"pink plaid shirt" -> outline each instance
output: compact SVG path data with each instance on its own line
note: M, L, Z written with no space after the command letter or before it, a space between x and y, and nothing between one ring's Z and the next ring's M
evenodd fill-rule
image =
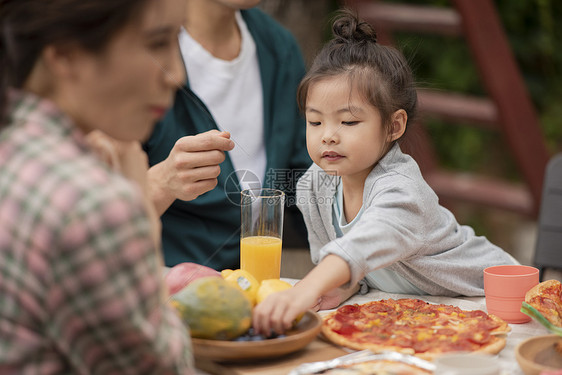
M113 172L95 157L85 144L83 135L52 103L22 92L10 92L9 125L0 132L0 374L184 374L192 372L193 363L189 333L164 298L159 250L154 248L149 235L149 222L141 203L140 192L119 174Z

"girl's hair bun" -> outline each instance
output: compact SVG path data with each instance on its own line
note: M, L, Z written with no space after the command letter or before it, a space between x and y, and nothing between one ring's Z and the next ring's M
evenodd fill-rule
M377 43L377 36L375 31L371 25L364 21L360 21L356 14L353 11L346 9L339 11L333 24L332 30L336 41L340 43L359 42L368 42Z

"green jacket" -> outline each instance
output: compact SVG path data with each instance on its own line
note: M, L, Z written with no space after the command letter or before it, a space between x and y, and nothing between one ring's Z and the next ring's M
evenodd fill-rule
M296 101L296 89L305 72L305 65L298 45L292 34L259 9L242 10L242 15L256 44L264 95L264 119L267 163L265 176L259 176L264 186L280 188L288 194L290 200L295 195L296 185L294 179L312 164L305 146L305 122L298 109ZM226 159L221 165L221 171L216 188L189 202L176 200L162 216L164 257L167 267L183 262L193 262L206 265L219 270L227 268L239 268L240 194L239 182L228 154ZM206 107L190 89L188 84L177 91L173 108L168 112L144 147L148 154L150 165L158 164L166 158L177 140L184 136L193 135L217 128L215 121Z

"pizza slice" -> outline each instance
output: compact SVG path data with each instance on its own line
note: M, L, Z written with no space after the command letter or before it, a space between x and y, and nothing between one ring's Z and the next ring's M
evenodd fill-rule
M558 327L562 327L562 283L557 280L548 280L538 284L527 292L525 296L525 302L534 308L539 312L552 324Z

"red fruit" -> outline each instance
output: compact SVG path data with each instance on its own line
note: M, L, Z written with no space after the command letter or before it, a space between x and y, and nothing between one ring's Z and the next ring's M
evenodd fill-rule
M221 274L217 271L209 267L190 262L185 262L176 265L169 270L164 279L169 291L169 295L172 295L178 292L193 281L203 277L215 276L216 277L221 277Z

